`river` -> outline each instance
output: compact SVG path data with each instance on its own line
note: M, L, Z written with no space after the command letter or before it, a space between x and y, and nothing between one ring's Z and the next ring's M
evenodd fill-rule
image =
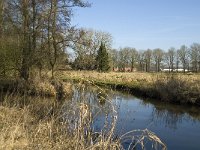
M90 86L83 85L81 86L74 86L74 92L72 100L86 103L91 106L92 114L95 116L93 122L93 127L95 131L101 131L105 126L105 120L110 121L112 120L112 109L111 105L115 106L116 111L118 116L114 135L115 134L117 138L130 131L138 129L147 129L155 133L166 145L168 150L200 150L200 107L170 104L165 102L161 102L158 100L150 100L139 98L129 94L111 90L112 89L100 89ZM127 141L123 143L124 148L127 149L131 141ZM146 143L147 149L151 149L150 143Z

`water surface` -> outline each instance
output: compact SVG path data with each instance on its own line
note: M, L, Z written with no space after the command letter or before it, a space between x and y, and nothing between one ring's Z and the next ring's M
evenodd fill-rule
M200 111L199 107L189 106L182 106L161 102L158 100L144 100L131 95L119 92L106 89L105 94L102 90L92 87L88 86L80 87L76 86L74 91L73 100L82 102L86 102L91 106L93 114L95 114L94 121L94 130L99 131L105 126L105 117L109 121L113 120L111 119L112 108L110 102L101 100L104 98L111 101L112 105L114 105L117 110L118 117L115 131L115 135L118 136L122 135L127 132L136 129L148 129L155 133L167 146L167 149L172 150L200 150ZM130 143L126 142L122 144L126 149ZM151 148L147 142L147 149Z

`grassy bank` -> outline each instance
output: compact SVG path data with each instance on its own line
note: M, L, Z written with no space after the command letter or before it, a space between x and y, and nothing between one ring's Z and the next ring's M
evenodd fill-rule
M76 103L72 102L70 97L64 100L60 101L55 100L55 98L50 98L32 97L25 95L18 95L9 93L5 95L1 95L0 112L0 149L30 149L59 150L63 149L80 150L88 150L105 149L116 150L123 149L121 143L130 139L130 140L134 138L135 143L130 143L130 148L132 148L140 146L144 146L144 141L148 140L152 141L152 145L156 150L156 147L165 150L166 148L159 138L153 133L147 130L134 130L127 133L116 138L114 134L117 118L117 114L113 106L111 110L113 113L111 122L107 123L109 127L106 127L106 130L102 129L101 132L95 132L91 126L92 120L92 114L90 111L90 106L82 100L82 103Z
M91 120L88 120L85 115L88 117L88 113L85 113L85 108L86 104L80 104L74 105L74 110L70 106L70 97L62 101L57 101L53 98L30 97L25 95L8 94L3 96L1 100L0 113L0 149L43 149L47 150L64 149L72 149L76 150L83 149L120 149L121 147L118 141L112 141L110 136L112 133L108 134L108 136L101 137L99 133L98 141L92 144L91 141L92 137L92 133L87 135L85 134L85 130L89 130L89 125ZM75 117L73 124L69 118ZM76 111L80 112L75 116L70 114L76 114Z
M68 88L72 85L69 83L65 83L61 81L58 79L52 79L48 76L47 75L45 76L40 78L39 76L35 76L31 78L27 81L24 80L19 78L14 78L0 79L0 91L6 93L6 92L10 93L21 94L25 94L33 96L50 97L55 97L59 99L65 98L67 96L71 94L71 90Z
M156 73L137 73L139 72L131 73L118 73L114 72L108 73L103 73L84 71L67 71L58 73L59 77L64 80L88 81L98 85L110 86L119 90L129 91L132 94L149 98L159 99L163 101L167 101L175 103L187 103L191 104L200 105L200 74L178 74Z
M86 150L106 149L115 150L123 149L122 143L134 137L134 141L130 143L130 148L138 147L144 147L144 141L149 140L154 148L158 147L162 149L166 149L165 144L153 133L146 129L144 130L134 130L117 137L114 133L117 121L117 112L114 106L111 105L112 119L108 123L105 119L106 126L99 132L94 131L92 125L93 121L92 118L97 115L91 113L92 107L98 107L96 106L90 106L86 98L80 99L82 100L73 101L73 91L72 84L60 80L61 76L57 75L56 79L52 79L47 76L40 78L37 76L32 77L28 82L20 79L2 79L0 82L0 90L1 88L0 97L0 149L41 149L49 150L60 149L68 149L77 150L81 149ZM80 84L82 87L84 90L84 85ZM103 109L99 106L99 110ZM104 90L100 88L99 90ZM110 104L112 103L108 100Z

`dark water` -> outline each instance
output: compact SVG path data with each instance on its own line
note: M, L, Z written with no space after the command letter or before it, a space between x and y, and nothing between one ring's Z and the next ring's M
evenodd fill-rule
M148 129L155 133L167 146L167 149L172 150L200 150L200 108L192 106L182 106L161 102L154 100L144 100L135 97L131 95L106 89L106 92L103 92L99 89L93 87L85 86L81 88L77 86L74 93L73 99L77 101L84 102L88 103L91 107L92 113L95 114L94 121L94 130L101 131L105 124L105 118L109 118L106 120L110 121L112 120L111 116L112 116L113 111L110 103L112 103L117 111L118 117L115 131L115 135L118 136L122 135L127 132L136 129ZM128 148L129 142L123 144L124 148ZM147 149L151 149L150 148L147 143ZM106 98L105 102L102 98ZM111 100L111 102L108 101Z

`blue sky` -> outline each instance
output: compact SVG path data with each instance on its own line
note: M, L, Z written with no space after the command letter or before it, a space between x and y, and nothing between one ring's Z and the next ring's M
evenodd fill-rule
M74 15L72 21L72 25L77 25L77 27L81 27L90 28L103 31L108 32L113 36L113 48L126 47L124 46L134 47L137 49L157 48L161 48L166 50L172 46L178 48L184 44L190 46L194 42L200 43L200 0L87 0L93 5L89 8L75 8Z

